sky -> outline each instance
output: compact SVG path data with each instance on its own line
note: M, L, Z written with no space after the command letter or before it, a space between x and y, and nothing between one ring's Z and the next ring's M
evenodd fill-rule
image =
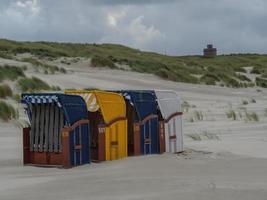
M116 43L147 51L153 51L165 54L174 55L190 55L201 54L204 47L209 43L214 44L217 48L219 54L240 53L267 53L267 0L0 0L0 38L3 38L22 41L51 41L85 43Z

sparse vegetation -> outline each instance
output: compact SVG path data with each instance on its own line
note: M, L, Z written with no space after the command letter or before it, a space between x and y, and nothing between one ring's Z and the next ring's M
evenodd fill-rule
M204 119L202 111L194 111L194 119L197 121L203 121L203 117Z
M8 121L14 118L18 118L16 117L18 116L16 110L9 104L3 101L0 101L0 119L4 121Z
M21 95L17 94L14 94L12 97L15 101L20 102L21 98Z
M20 77L25 77L25 75L22 69L18 67L14 66L6 65L2 66L0 66L0 82L2 82L4 80L11 80L13 81Z
M25 62L31 63L36 69L37 72L38 70L38 73L41 69L42 70L44 74L55 74L56 72L65 73L67 72L66 69L57 67L58 66L46 64L34 58L29 57L27 58L23 58L22 61Z
M185 112L189 112L189 109L192 108L196 108L196 106L195 105L191 105L186 101L184 101L181 105L181 107L184 113Z
M226 113L227 117L228 118L233 120L237 120L237 116L235 111L233 110L231 110Z
M240 73L246 73L244 67L253 66L251 73L262 75L256 79L256 84L261 87L267 87L265 76L267 69L267 55L247 54L241 54L221 55L214 58L208 59L201 56L168 56L150 52L146 52L120 45L108 44L84 44L66 43L44 42L19 42L1 39L0 42L0 53L6 55L11 55L21 53L30 53L40 58L46 57L48 59L53 60L54 58L65 57L64 63L70 64L69 57L77 58L78 57L92 58L92 66L103 67L117 68L117 64L127 65L131 70L143 73L149 73L154 74L164 79L181 82L206 84L211 85L217 85L237 88L242 87L252 87L255 85L246 75ZM49 68L43 73L50 73Z
M201 141L202 140L199 134L195 133L191 133L193 134L188 134L186 135L195 141Z
M258 122L259 120L259 118L256 112L250 112L252 113L246 112L246 117L245 121L253 121Z
M4 84L2 85L0 85L0 98L12 97L13 94L11 89L8 85Z
M211 133L207 131L203 131L202 135L209 140L220 140L219 136L215 134Z
M31 78L24 78L19 80L18 82L18 86L21 90L23 92L34 92L42 90L51 90L52 88L45 82L40 79L36 78L37 77L33 77Z
M265 79L257 77L256 80L256 85L260 87L267 88L267 79Z
M62 73L66 74L67 72L68 71L64 68L59 68L59 71Z
M239 120L237 119L244 120L246 122L251 122L255 121L253 122L258 122L260 119L256 112L249 112L248 113L247 108L243 107L239 107L237 112L232 109L226 113L227 117L228 118L234 120Z
M253 98L251 98L250 101L252 103L256 103L256 100Z
M207 131L202 131L199 133L190 133L185 135L187 136L193 140L196 141L207 140L220 140L219 136L213 133L211 133Z
M242 104L244 105L248 105L250 103L246 100L242 100Z
M14 59L12 58L14 57L9 54L5 52L1 52L0 50L0 57L6 59Z
M113 69L117 68L116 67L116 66L113 62L113 61L108 58L103 57L99 56L94 56L91 61L91 65L94 67L107 67Z
M188 112L190 107L190 104L186 101L184 101L181 105L183 112Z

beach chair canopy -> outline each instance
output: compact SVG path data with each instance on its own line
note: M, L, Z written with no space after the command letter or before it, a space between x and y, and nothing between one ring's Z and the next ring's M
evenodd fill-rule
M87 107L88 111L93 112L100 111L106 124L117 118L124 117L126 117L126 107L124 99L120 94L115 93L95 90L91 91L83 90L66 90L65 93L68 94L80 95L85 100Z
M163 119L167 120L171 115L175 113L182 112L181 107L181 102L176 92L172 91L162 90L156 90L155 92L159 108Z
M67 125L71 125L78 121L82 119L87 119L87 110L85 102L80 96L62 94L50 93L46 93L42 94L22 94L21 104L22 103L27 105L27 106L26 110L31 121L32 113L32 105L37 104L53 104L59 107L64 113L64 117Z
M138 119L137 120L141 121L146 117L149 115L154 114L156 115L157 113L157 106L156 97L154 91L152 91L146 90L148 91L143 90L137 91L139 90L124 90L119 92L125 97L126 101L127 100L133 105L136 111Z

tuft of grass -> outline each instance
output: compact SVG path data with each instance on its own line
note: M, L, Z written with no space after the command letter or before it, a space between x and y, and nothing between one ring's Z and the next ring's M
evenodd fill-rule
M198 121L203 121L204 118L203 115L202 111L194 111L194 115L193 113L194 117L194 119Z
M0 51L0 57L6 59L13 59L13 56L6 52L2 51Z
M251 82L251 78L250 80L247 76L241 74L237 74L236 76L238 79L242 81Z
M64 68L60 68L59 71L64 74L68 73L66 72L68 71Z
M14 66L6 65L2 66L0 66L0 82L4 80L11 80L13 81L19 78L20 77L25 77L25 75L22 69L18 67Z
M61 91L61 88L58 86L53 86L52 85L51 90L56 91Z
M17 112L16 111L13 106L3 101L0 101L0 119L4 121L8 121L12 119L16 119L18 116Z
M220 140L219 136L215 134L211 133L210 133L207 131L203 131L202 135L208 139L209 140Z
M226 113L227 117L228 118L233 120L237 120L237 116L234 110L230 110Z
M250 113L246 112L245 115L246 113L246 121L251 121L258 122L260 120L256 112L252 112Z
M187 101L183 101L183 103L181 105L183 112L189 112L189 109L192 108L196 108L196 106L194 105L190 105Z
M260 87L267 88L267 79L265 79L257 77L256 80L256 85Z
M248 105L250 103L246 100L242 100L242 104L244 105Z
M113 69L117 68L115 64L114 65L113 61L108 58L103 57L99 56L94 56L91 60L91 65L94 67L107 67Z
M256 100L253 98L251 98L250 101L252 103L256 103Z
M191 117L187 120L192 123L194 122L194 119L195 118Z
M43 73L46 74L55 74L57 72L66 73L66 70L64 68L60 68L54 65L44 64L46 63L41 62L38 60L34 58L29 57L27 58L23 58L22 61L25 62L31 63L36 69L36 71L39 71L39 69L42 69Z
M29 57L26 58L24 58L20 61L25 62L27 62L32 64L34 66L39 67L37 66L41 66L44 64L36 59Z
M190 107L190 104L186 101L184 101L181 105L182 109L184 112L188 112Z
M4 84L2 85L0 85L0 98L12 97L13 94L11 89L8 85Z
M23 92L34 92L42 90L51 90L52 88L45 82L38 78L34 77L30 78L24 78L19 80L18 82L18 86L21 90Z
M203 83L205 83L207 85L217 85L215 84L221 80L215 75L211 73L207 73L205 74L200 78L200 82Z
M208 131L202 131L199 133L194 133L186 134L186 136L187 136L195 141L200 141L204 139L213 140L220 140L219 136L213 133L209 133Z
M191 134L186 134L187 136L195 141L201 141L202 140L199 134L195 133L189 133Z
M17 94L15 94L12 96L13 100L14 100L19 103L21 99L21 95Z

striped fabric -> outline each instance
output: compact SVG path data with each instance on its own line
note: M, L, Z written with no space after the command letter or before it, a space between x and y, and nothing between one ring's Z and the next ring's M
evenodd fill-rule
M27 96L23 96L22 102L24 103L31 104L44 104L53 103L57 103L58 106L61 107L61 105L59 101L58 102L58 97L55 95L46 95L42 96L36 95L25 95Z
M134 106L134 104L129 93L125 92L120 94L123 96L126 100L128 100L131 105Z
M71 92L67 94L69 94L78 95L82 97L85 101L86 102L88 111L93 112L94 112L98 111L99 107L99 105L98 105L96 96L92 93L85 93L73 92L73 93Z

